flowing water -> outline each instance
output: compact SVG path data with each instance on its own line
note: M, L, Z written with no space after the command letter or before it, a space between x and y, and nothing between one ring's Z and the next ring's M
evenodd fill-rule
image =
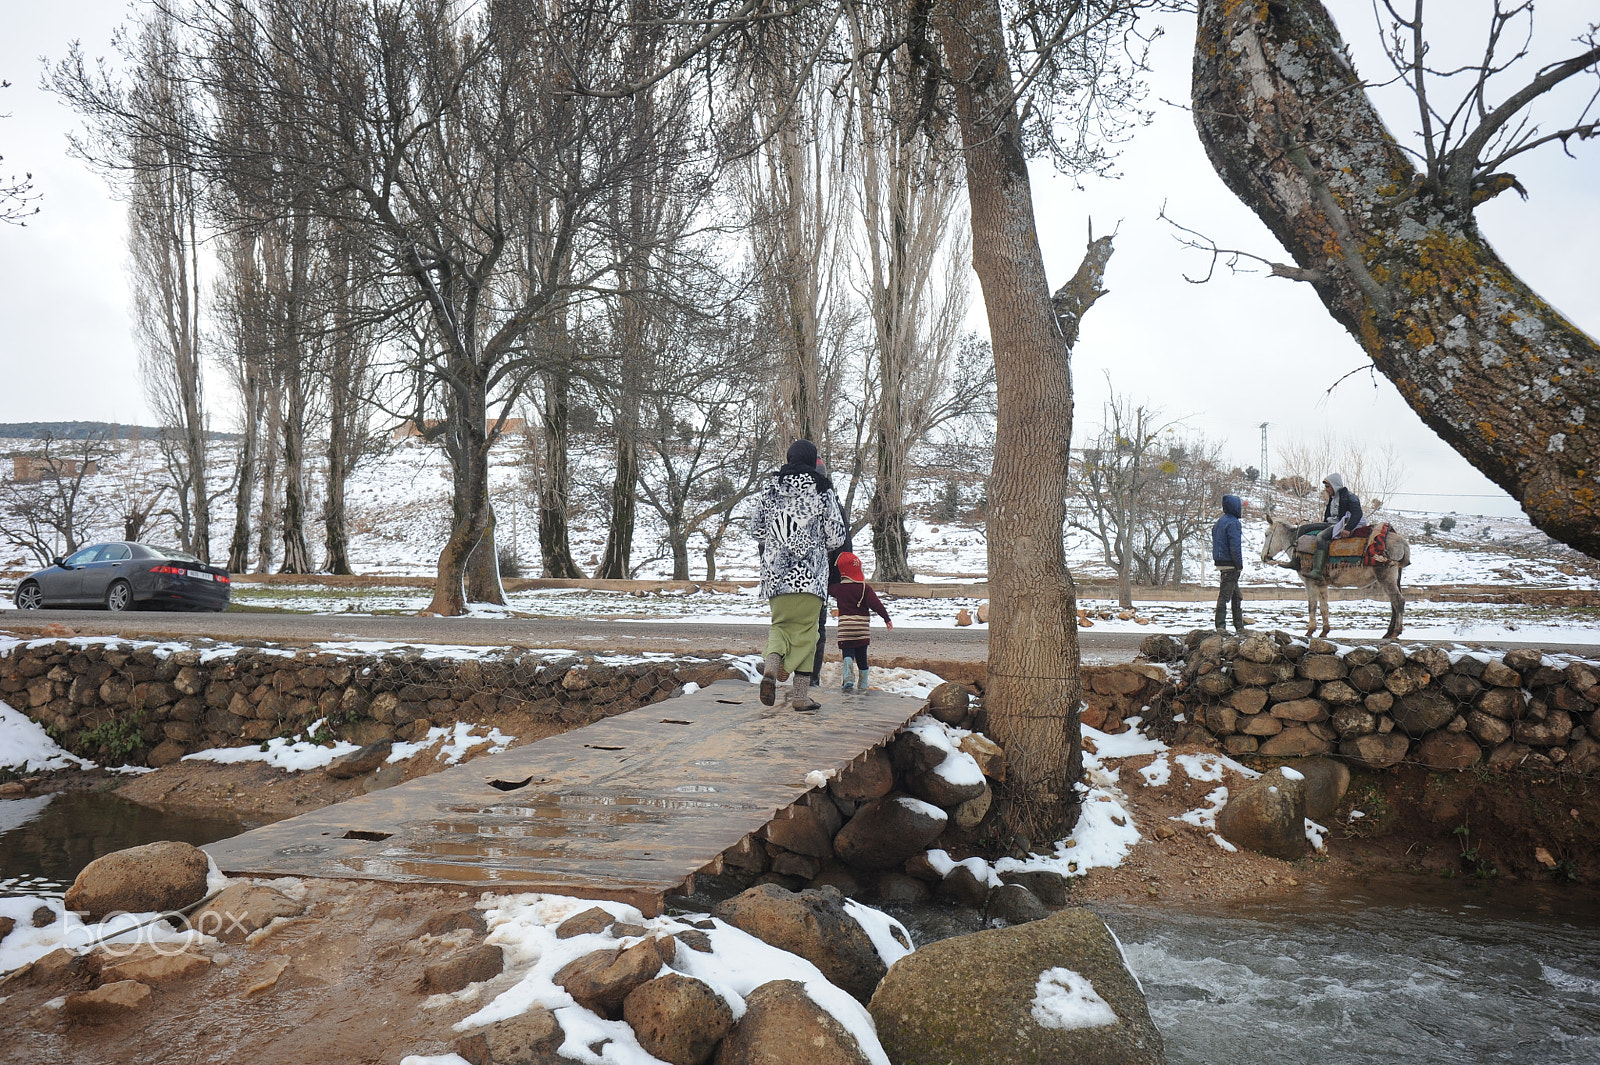
M1206 913L1183 913L1135 907L1095 907L1120 938L1161 1030L1171 1065L1248 1065L1252 1063L1492 1063L1593 1065L1600 1062L1600 911L1591 892L1579 897L1522 883L1473 890L1421 882L1391 887L1314 888L1288 901L1221 907Z
M26 799L0 800L0 894L63 895L81 869L96 858L116 850L163 840L173 840L200 845L231 836L260 824L213 816L203 817L162 812L101 792L50 794Z

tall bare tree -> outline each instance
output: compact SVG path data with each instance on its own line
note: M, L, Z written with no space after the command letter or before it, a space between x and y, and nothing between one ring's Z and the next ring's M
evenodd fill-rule
M107 517L106 497L88 490L87 482L114 453L105 433L93 433L80 439L58 440L48 432L43 435L40 454L33 456L33 476L29 479L0 478L0 539L30 552L41 565L48 565L57 553L70 554L78 549L92 528Z
M1273 274L1308 283L1425 423L1483 473L1521 502L1536 527L1572 546L1600 558L1600 495L1595 485L1600 456L1590 426L1600 414L1600 345L1531 290L1498 256L1476 227L1476 205L1520 184L1507 168L1530 151L1556 144L1567 147L1600 131L1595 95L1584 91L1577 113L1549 125L1532 108L1559 86L1600 72L1600 26L1590 25L1563 60L1548 64L1514 85L1500 88L1525 50L1520 22L1532 19L1532 3L1492 3L1482 60L1443 70L1431 59L1422 1L1386 0L1391 58L1416 107L1415 149L1396 141L1373 104L1326 6L1317 0L1252 3L1200 0L1192 93L1196 126L1213 164L1231 190L1267 224L1294 262L1272 265Z

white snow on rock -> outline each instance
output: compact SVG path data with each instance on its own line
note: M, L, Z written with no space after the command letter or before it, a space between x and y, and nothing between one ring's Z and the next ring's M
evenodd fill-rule
M901 922L884 912L847 898L843 901L846 911L868 935L885 966L892 966L901 958L915 951L910 934Z
M1147 785L1153 787L1160 787L1166 785L1171 779L1171 767L1166 754L1162 754L1146 766L1139 770L1140 774L1144 777Z
M948 815L946 811L939 807L918 799L907 796L899 796L894 800L905 808L913 812L922 814L940 821L948 821Z
M452 726L432 726L425 737L417 741L394 743L385 763L393 764L410 758L436 744L443 744L434 757L448 765L455 765L475 746L490 744L487 753L494 754L504 751L515 741L515 737L502 734L497 728L491 728L486 736L473 735L477 726L468 722L457 722Z
M95 764L65 751L52 740L44 728L4 702L0 700L0 766L26 772L37 772L75 767L86 769L95 768Z
M1202 782L1219 782L1225 779L1225 771L1231 771L1249 779L1260 778L1261 773L1245 766L1225 756L1211 753L1177 755L1175 760L1191 779Z
M61 947L83 953L96 944L102 943L125 949L141 944L215 945L215 940L192 929L176 930L156 913L116 914L99 923L87 924L76 914L66 910L60 897L18 895L0 898L0 917L11 917L17 924L0 942L0 972L6 972L31 962ZM32 916L41 906L53 911L54 919L43 927L33 927Z
M1036 983L1036 993L1032 1003L1032 1017L1042 1027L1061 1030L1075 1030L1113 1025L1119 1022L1116 1013L1094 988L1090 979L1075 971L1061 966L1042 972Z
M972 857L958 862L952 859L948 853L942 849L931 849L926 852L926 857L930 865L943 877L947 876L958 867L963 867L969 870L979 882L991 888L999 887L1002 882L993 865L980 857Z
M821 788L826 787L832 776L830 773L820 770L813 770L808 772L805 778L806 785L811 788Z
M960 740L972 733L968 731L950 726L927 714L922 714L908 723L903 730L915 734L926 744L944 752L944 758L931 772L953 785L965 787L984 783L983 772L975 759L959 747Z
M1325 839L1328 829L1308 818L1305 821L1305 832L1308 841L1315 851L1320 853L1325 851Z
M1305 778L1303 774L1291 767L1283 765L1280 769L1281 775L1286 779L1292 781L1303 781Z
M1207 806L1194 809L1177 816L1174 820L1180 820L1200 828L1215 829L1216 817L1227 803L1229 796L1229 789L1225 786L1219 786L1206 795Z
M341 739L326 747L301 737L314 736L325 723L325 719L320 719L294 738L274 737L257 746L214 748L185 755L184 761L205 761L223 764L236 764L248 762L262 762L288 772L301 772L325 767L336 758L360 750L357 745Z
M589 1065L657 1065L625 1023L609 1021L578 1005L569 993L552 981L564 965L597 949L634 945L639 938L614 939L600 932L557 940L555 930L564 919L596 905L623 921L645 926L650 934L672 934L692 927L670 916L645 920L639 910L621 903L536 894L487 897L488 943L503 947L507 972L521 972L517 982L454 1026L459 1033L522 1014L535 1005L552 1010L566 1035L559 1054ZM709 953L679 948L669 969L703 981L725 999L737 1019L745 1012L745 997L763 984L776 980L798 980L807 995L851 1033L872 1065L889 1065L866 1008L826 979L814 965L718 920L706 933L713 948ZM416 1062L449 1061L445 1058L416 1058ZM590 1047L607 1039L599 1054Z

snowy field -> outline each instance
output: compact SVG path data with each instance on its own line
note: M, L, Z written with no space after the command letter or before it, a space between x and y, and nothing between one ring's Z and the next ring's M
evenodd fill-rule
M360 467L348 484L352 563L359 574L431 577L445 537L451 487L446 461L437 450L414 439L395 443ZM1545 537L1524 520L1457 514L1451 532L1422 536L1424 522L1439 523L1440 513L1385 511L1381 515L1413 539L1413 560L1404 577L1408 585L1507 584L1544 588L1600 588L1600 568ZM919 580L935 583L983 579L987 565L984 532L976 510L982 485L965 483L961 475L931 471L910 485L910 558ZM511 548L530 575L538 575L537 511L523 445L514 437L497 447L491 469L491 490L496 504L502 545ZM588 573L599 562L607 532L608 452L598 438L575 439L571 543L575 560ZM103 517L92 529L92 540L122 537L120 513L133 482L154 477L160 459L148 444L142 451L129 451L86 482L86 496ZM660 517L641 503L633 559L635 577L664 578L672 573ZM232 528L232 500L227 481L232 461L231 445L218 444L213 455L213 543L225 544ZM756 577L755 546L741 523L730 530L717 556L717 578L738 580ZM1097 542L1078 530L1066 532L1069 564L1080 582L1114 579ZM1185 581L1214 582L1207 542L1195 544L1185 563ZM948 480L958 486L962 502L957 522L932 520ZM0 569L20 574L36 567L37 561L18 548L0 546ZM1282 570L1251 564L1242 578L1246 585L1282 584ZM690 577L706 579L705 538L697 534L690 538ZM1245 526L1246 557L1258 557L1266 526L1257 522ZM869 574L874 567L869 532L857 535L857 549ZM36 440L0 440L0 451L37 452ZM312 521L307 528L314 558L321 559L321 528ZM321 489L313 464L308 488L314 513L320 506ZM154 542L172 542L175 536L169 526L144 535ZM8 599L14 580L0 583Z

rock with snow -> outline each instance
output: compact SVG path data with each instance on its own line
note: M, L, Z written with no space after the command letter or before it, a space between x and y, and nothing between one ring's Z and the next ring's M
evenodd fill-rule
M939 836L948 823L948 815L939 807L905 796L888 796L862 806L834 839L834 850L837 857L852 867L870 871L895 869L913 855L920 853Z
M788 951L810 961L833 983L865 1004L887 969L866 930L847 911L844 898L837 890L827 887L792 893L772 884L762 884L717 905L712 914L772 946Z
M987 902L991 889L989 878L975 870L968 864L955 864L941 881L937 890L938 896L971 909L982 909Z
M675 940L667 939L647 939L624 950L602 950L589 953L569 963L556 973L553 982L567 990L580 1005L611 1019L620 1019L623 1001L636 987L657 975L662 965L669 962L675 953Z
M832 1065L871 1065L871 1060L850 1033L837 1019L808 996L803 985L795 980L779 980L762 984L746 997L746 1013L719 1046L714 1059L715 1065Z
M553 1012L540 1006L534 1006L525 1013L499 1021L464 1036L455 1044L455 1053L473 1065L552 1065L563 1060L556 1054L566 1037Z
M1233 794L1216 818L1217 831L1227 840L1241 847L1288 861L1296 860L1304 856L1307 846L1304 825L1306 817L1306 791L1304 777L1295 771L1291 777L1282 767L1270 771Z
M624 1017L646 1052L672 1065L702 1065L710 1059L717 1045L733 1027L735 1018L727 1002L703 981L673 971L640 985L624 1001Z
M605 931L615 923L616 919L609 911L599 907L590 907L564 920L557 928L555 934L558 939L565 939L580 935L601 933Z
M109 913L121 911L135 913L176 911L199 901L206 895L209 863L205 853L188 843L165 841L113 852L95 860L82 870L65 896L66 909L84 914L86 921L97 922Z
M931 943L896 963L869 1006L887 1057L897 1065L1008 1065L1025 1062L1072 1062L1076 1065L1154 1065L1165 1061L1160 1033L1151 1020L1143 996L1114 939L1099 918L1086 910L1074 909L1011 928L985 931ZM1067 972L1078 994L1069 994Z
M1047 870L1018 870L1001 873L1003 883L1023 886L1047 906L1056 907L1064 906L1067 902L1067 878L1058 872Z

